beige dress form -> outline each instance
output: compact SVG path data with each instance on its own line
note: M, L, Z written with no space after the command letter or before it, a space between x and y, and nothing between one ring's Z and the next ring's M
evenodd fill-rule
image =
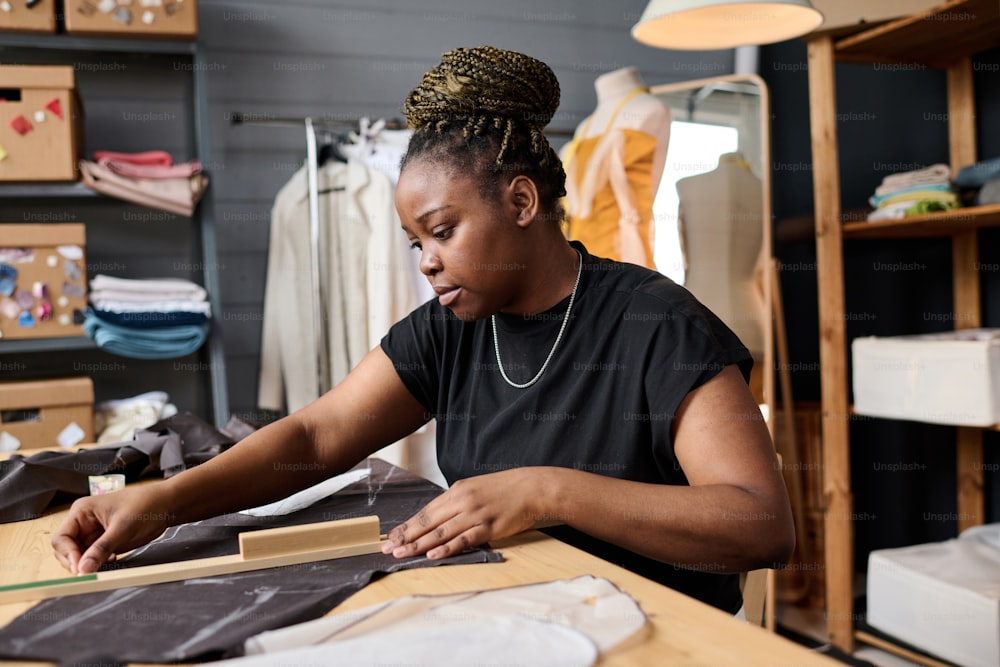
M721 155L718 167L713 171L686 178L676 182L680 203L679 222L686 266L685 287L730 327L758 360L763 358L765 345L765 322L767 311L761 282L763 222L762 185L739 153Z

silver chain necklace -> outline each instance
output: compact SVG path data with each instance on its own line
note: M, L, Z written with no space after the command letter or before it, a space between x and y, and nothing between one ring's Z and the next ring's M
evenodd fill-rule
M499 346L496 321L496 315L491 316L492 329L495 353L499 370L503 378L510 386L521 389L530 387L538 381L546 369L560 342L570 317L571 312L581 277L583 261L582 254L576 249L580 262L578 272L565 315L556 339L549 353L539 371L532 379L525 383L514 383L507 375L502 364Z

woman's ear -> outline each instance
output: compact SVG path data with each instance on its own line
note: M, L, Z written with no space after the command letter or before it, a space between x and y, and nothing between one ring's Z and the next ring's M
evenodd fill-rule
M533 180L523 175L517 175L511 181L507 188L507 192L517 212L517 224L521 227L526 227L532 223L538 215L540 204L538 190Z

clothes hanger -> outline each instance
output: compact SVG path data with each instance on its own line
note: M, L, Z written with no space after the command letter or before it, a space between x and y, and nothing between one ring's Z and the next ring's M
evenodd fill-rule
M343 163L347 163L348 159L340 149L341 136L329 138L320 146L318 153L317 158L318 165L322 165L332 160Z

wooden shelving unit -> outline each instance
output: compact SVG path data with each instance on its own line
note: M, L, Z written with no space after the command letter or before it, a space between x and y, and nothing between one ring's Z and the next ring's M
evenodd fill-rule
M840 193L835 72L836 61L859 62L909 63L947 71L950 161L953 170L977 161L971 55L1000 46L1000 4L995 0L950 0L934 8L846 37L817 36L808 42L808 60L815 205L822 404L823 471L827 626L831 641L845 651L853 651L855 639L865 639L854 632L853 588L854 574L853 500L851 490L848 389L843 252L843 239L938 237L952 241L955 322L962 328L981 327L979 274L976 268L979 228L1000 226L1000 206L978 207L884 222L842 222ZM956 438L958 469L958 531L981 522L984 516L982 449L982 429L958 426Z

